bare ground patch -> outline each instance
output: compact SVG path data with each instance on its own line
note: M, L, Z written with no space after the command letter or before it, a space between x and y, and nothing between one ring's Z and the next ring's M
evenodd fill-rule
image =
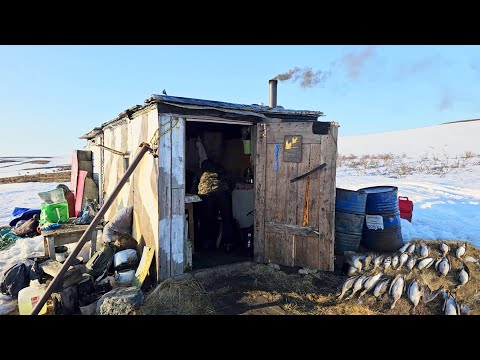
M392 300L387 294L377 301L370 293L358 300L358 295L349 300L336 300L339 288L347 278L339 272L318 272L314 274L301 275L297 273L289 273L261 264L254 264L246 269L209 276L201 279L191 278L179 281L170 279L163 282L147 295L145 303L140 310L142 314L273 314L312 315L409 315L412 305L404 294L394 309L390 309ZM471 273L471 279L467 284L456 291L459 304L468 306L471 310L470 314L480 314L480 268L478 264L468 263ZM436 289L441 285L453 291L457 284L455 278L456 271L462 262L454 257L451 251L452 269L446 278L439 277L433 267L419 272L416 268L407 278L407 285L414 277L432 289ZM421 301L416 310L417 315L442 315L443 298L440 294L436 299L426 304ZM440 241L428 241L431 256L435 259L441 255L438 249ZM480 258L480 251L471 245L465 255ZM393 276L398 272L387 269L386 276ZM448 242L453 250L457 242ZM406 273L406 269L399 271Z
M40 174L24 175L12 177L0 178L0 184L18 183L31 182L65 182L70 181L71 171L60 171L56 172Z

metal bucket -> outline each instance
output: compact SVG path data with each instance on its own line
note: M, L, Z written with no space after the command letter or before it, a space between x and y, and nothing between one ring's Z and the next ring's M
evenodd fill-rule
M69 254L68 248L65 246L56 246L55 249L55 258L57 262L63 263L67 258Z
M81 305L79 308L82 315L95 315L96 313L96 309L98 300L97 300L92 303L88 305L82 307Z
M396 251L404 245L401 230L401 225L397 194L399 188L391 186L378 186L359 189L367 194L365 217L362 240L361 244L365 247L373 251L390 252Z
M359 245L361 241L363 227L365 215L365 208L367 196L363 191L355 191L338 188L336 189L335 224L335 239L334 252L339 255L343 255L345 251L357 251Z

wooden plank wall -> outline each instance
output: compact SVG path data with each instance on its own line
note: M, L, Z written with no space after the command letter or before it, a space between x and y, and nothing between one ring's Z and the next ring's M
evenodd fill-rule
M110 221L118 211L128 206L134 206L133 216L132 235L139 243L138 249L141 254L144 245L155 248L157 255L159 251L158 230L158 162L148 153L139 164L126 184L105 215L105 220ZM158 112L156 107L135 116L130 120L126 119L115 126L104 128L104 145L113 149L130 154L130 163L140 150L139 145L143 142L149 142L158 126ZM125 172L124 157L102 149L101 154L103 158L103 179L105 198L109 196ZM158 278L159 263L157 258L153 267L157 269L154 277Z
M159 226L158 230L159 234L160 250L158 253L160 266L159 275L160 280L173 276L182 274L184 269L184 244L185 210L184 196L185 192L185 176L184 172L185 150L185 118L180 118L177 126L171 131L160 138L159 147L158 207L159 211ZM159 124L163 124L172 121L161 128L160 133L166 130L177 121L171 117L174 115L163 114L159 116Z
M257 128L255 136L255 143L256 141L254 158L255 166L255 200L254 223L255 240L254 253L254 260L257 262L267 262L266 252L267 253L265 234L265 220L266 204L265 200L266 194L266 168L267 160L265 157L267 153L266 150L267 143L266 136L266 124L256 124Z
M171 135L171 131L160 138L159 143L158 157L159 165L158 198L159 224L159 233L160 251L156 254L158 263L160 264L159 275L159 279L164 279L168 277L171 272L170 266L171 260L171 248L170 244L172 199L171 182L172 179L170 175L172 169L171 154L172 150ZM159 125L171 120L169 116L163 115L159 117Z
M157 255L159 250L158 237L158 188L157 184L158 174L158 160L148 153L144 157L135 170L130 180L133 196L133 202L128 205L134 205L132 235L140 244L137 248L139 252L143 251L143 246L153 247ZM130 130L129 135L131 140L129 148L130 154L130 163L140 150L139 145L143 142L149 142L158 127L158 113L156 107L154 109L135 117L130 124ZM156 258L154 264L151 269L156 272L154 277L158 279L158 262Z
M102 188L100 179L101 169L102 164L101 163L101 148L95 145L98 144L102 144L102 139L103 135L100 133L93 138L93 143L90 139L87 143L87 150L93 151L92 152L93 170L92 177L95 182L99 188L99 201L101 204L102 197L102 193L103 189Z
M184 249L185 217L185 154L185 134L186 126L184 118L180 118L177 126L171 131L172 135L171 139L172 143L172 171L171 175L172 197L172 206L171 247L172 251L171 272L171 276L183 274L184 268Z
M332 126L328 135L312 134L312 123L301 123L278 123L258 124L256 164L256 177L257 187L256 191L255 234L255 260L262 262L273 262L289 266L300 266L333 271L334 214L337 126ZM303 135L302 163L283 163L283 136L292 134ZM309 203L309 228L319 229L320 235L316 235L302 226L303 219L306 185L306 178L291 184L289 180L324 162L328 163L326 169L310 176ZM275 170L275 156L276 144L281 144L278 159L278 171ZM266 136L260 136L266 126Z
M124 173L124 163L123 157L106 150L102 148L104 159L104 199L108 198L118 183L118 181ZM123 121L117 125L105 128L104 131L104 146L123 152L127 152L132 150L129 146L129 140L128 136L130 123L127 121ZM105 220L110 220L120 209L125 208L129 204L133 204L133 193L131 190L131 180L126 183L112 205L107 211L105 215Z
M330 216L324 220L327 226L326 234L327 242L330 246L330 259L333 259L329 263L328 267L329 271L334 271L334 266L333 262L334 256L335 228L335 204L336 182L336 167L338 151L338 124L334 123L331 128L327 140L327 148L325 157L330 159L329 168L326 173L327 175L326 183L324 191L333 194L329 198L328 206L326 210ZM325 269L327 266L325 263Z

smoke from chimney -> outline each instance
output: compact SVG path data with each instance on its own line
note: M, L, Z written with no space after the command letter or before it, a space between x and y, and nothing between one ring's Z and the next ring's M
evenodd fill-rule
M368 59L373 57L375 46L368 46L359 52L350 52L344 55L340 59L340 64L344 66L348 76L350 79L354 80L358 79L364 68L366 64Z
M319 71L314 72L310 67L299 68L301 67L294 67L294 68L285 73L280 74L273 78L276 80L283 81L291 80L295 82L301 79L300 86L303 88L310 88L322 83L327 79L330 74L329 72Z
M453 106L453 100L454 100L452 95L447 93L448 94L444 94L438 106L438 109L441 111L449 109Z
M426 70L432 66L434 61L435 60L431 57L429 57L421 60L412 64L410 68L410 72L415 74L416 73Z
M293 76L301 71L302 70L298 67L294 67L294 68L285 73L280 74L273 78L272 80L276 80L283 81L290 80Z
M333 67L338 64L345 69L349 78L353 80L358 79L366 64L368 59L373 57L374 53L374 46L369 46L358 52L349 52L331 63L330 69L323 71L321 70L315 71L310 67L305 67L301 68L297 66L284 73L277 75L273 79L281 81L287 81L289 80L293 82L300 80L300 86L303 88L312 88L323 83L331 76Z
M406 76L415 75L422 72L425 72L431 69L436 65L439 65L439 61L438 57L429 56L409 64L404 64L398 67L397 71L393 75L393 80L403 80Z

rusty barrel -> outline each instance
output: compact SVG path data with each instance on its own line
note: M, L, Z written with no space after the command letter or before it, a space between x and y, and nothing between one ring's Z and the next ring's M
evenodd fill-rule
M335 241L334 250L335 254L343 255L345 251L357 251L361 241L365 215L365 210L367 194L362 191L354 191L340 188L336 188L335 211Z
M400 213L398 203L398 188L393 186L375 186L358 190L367 194L365 213L365 218L361 245L373 251L388 252L395 252L404 245L401 230Z

